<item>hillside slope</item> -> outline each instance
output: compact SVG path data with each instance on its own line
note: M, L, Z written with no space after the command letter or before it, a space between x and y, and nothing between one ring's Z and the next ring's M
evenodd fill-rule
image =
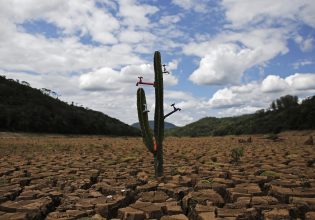
M164 128L167 129L176 128L177 126L173 124L168 122L164 122ZM153 131L154 127L154 121L151 121L150 119L149 124L150 127ZM137 128L140 128L140 126L139 122L135 123L130 126Z
M13 80L9 80L2 76L0 76L0 131L12 131L35 132L53 133L74 134L93 134L116 135L122 135L131 136L140 135L140 131L116 119L110 117L100 112L90 110L65 103L42 92L41 90L32 88L25 82L21 84Z
M233 134L235 135L242 134L275 133L288 130L300 130L315 129L315 96L303 100L301 104L296 103L290 104L286 104L284 101L284 106L281 105L281 100L286 97L290 97L289 95L276 100L279 106L271 110L260 110L253 114L251 114L233 117L220 118L208 117L187 125L186 126L168 130L166 135L177 136L200 136L223 135L229 135Z

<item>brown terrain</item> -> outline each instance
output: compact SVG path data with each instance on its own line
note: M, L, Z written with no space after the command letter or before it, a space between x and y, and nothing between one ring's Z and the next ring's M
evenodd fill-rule
M315 219L315 144L305 142L315 131L282 133L276 138L267 139L262 135L214 137L192 138L166 138L164 144L164 178L154 179L153 158L143 144L141 138L92 136L32 135L28 134L0 133L0 220L17 219L116 219L136 220L149 219L174 220L197 219L203 220L222 219L275 219ZM231 161L231 149L240 147L244 148L244 154L237 163Z

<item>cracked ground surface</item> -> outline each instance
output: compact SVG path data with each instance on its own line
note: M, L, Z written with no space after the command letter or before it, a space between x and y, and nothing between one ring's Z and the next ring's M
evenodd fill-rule
M315 219L315 145L304 145L305 140L315 132L290 132L280 134L280 139L274 141L266 139L263 135L251 135L251 141L247 141L249 136L237 136L190 138L166 138L164 144L164 177L154 179L153 157L146 149L142 142L141 138L93 136L35 135L11 133L0 133L0 219L122 219L135 220L150 219L177 220L196 219L201 220L224 219ZM242 146L245 152L238 163L231 163L231 149Z

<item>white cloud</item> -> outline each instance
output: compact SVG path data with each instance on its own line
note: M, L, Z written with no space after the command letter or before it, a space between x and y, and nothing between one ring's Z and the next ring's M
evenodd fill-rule
M61 32L66 35L72 35L78 33L82 36L88 34L94 39L92 40L105 44L117 43L117 39L113 34L113 32L118 30L120 26L119 22L112 14L101 9L95 6L94 1L83 0L79 1L74 0L64 1L56 0L58 1L46 1L46 2L35 0L26 0L22 2L14 0L7 4L1 4L4 8L7 19L13 20L16 24L20 24L26 21L31 22L29 21L43 20L48 23L54 24L59 30Z
M250 114L256 112L258 110L263 109L260 107L246 106L242 106L240 107L232 107L219 112L218 115L220 117L236 116L239 115Z
M299 44L301 51L306 52L308 52L312 50L313 49L313 45L314 41L313 37L310 36L304 37L300 35L297 35L294 40L295 40L296 43Z
M194 10L194 11L203 13L207 12L207 7L208 9L207 2L208 1L200 0L172 0L172 3L186 10Z
M7 36L2 38L0 44L0 65L2 69L26 71L32 71L40 73L65 72L71 72L100 67L105 65L109 67L114 67L125 64L134 64L143 62L138 56L134 54L131 47L126 44L118 44L112 47L103 46L97 47L81 44L76 37L71 37L60 39L48 39L39 35L35 35L14 31L14 28L4 28L0 27L1 33L3 29L8 30L8 32L5 32Z
M221 85L228 84L238 84L244 71L249 68L256 64L257 56L257 52L247 48L241 48L236 45L228 44L220 44L216 48L212 48L211 52L201 59L200 63L199 68L192 73L189 78L192 81L197 84Z
M99 90L112 90L119 89L119 85L117 85L119 74L118 72L111 69L111 68L106 67L100 69L96 71L81 75L79 80L80 82L79 86L81 89L88 90L96 91Z
M149 64L142 64L140 65L131 65L123 67L120 71L116 71L110 68L106 67L95 70L81 75L79 79L80 84L80 88L86 90L95 91L118 90L123 91L126 93L134 88L139 76L143 76L143 82L154 82L154 72L153 65ZM165 86L171 86L177 84L178 80L174 75L170 74L164 74L164 82Z
M238 86L233 86L226 88L220 89L214 93L212 97L209 99L208 104L211 108L221 108L240 107L246 105L250 105L256 93L259 93L259 87L257 83L256 82L252 82L247 84Z
M79 37L74 32L78 31L82 34L89 33L94 40L105 42L107 38L107 33L110 34L119 27L118 21L109 13L96 7L92 1L55 1L50 3L46 1L27 0L22 2L12 1L1 4L1 15L2 23L0 27L1 34L0 39L0 68L8 70L31 71L41 73L55 73L80 72L89 69L99 68L106 66L111 68L131 64L138 64L144 62L139 56L135 54L131 45L122 43L111 46L102 45L98 46L81 44ZM18 24L28 21L37 21L41 19L53 23L65 34L58 38L47 38L41 34L26 33L24 29L19 27Z
M239 33L227 31L220 34L209 41L207 41L200 43L191 43L184 47L183 52L188 55L193 55L201 57L201 60L198 68L190 75L189 79L198 84L216 85L237 84L239 83L245 71L257 65L264 65L266 62L280 54L284 54L288 52L288 49L286 45L286 39L287 31L283 29L266 28L268 29L256 29Z
M314 41L312 36L303 37L298 34L297 26L301 24L307 24L314 27L315 21L315 17L309 8L315 9L315 3L307 0L282 0L275 2L271 0L264 1L254 0L246 0L242 1L232 0L222 0L221 5L224 10L228 24L218 35L210 36L205 40L195 39L183 47L183 52L187 55L192 55L200 57L200 61L199 65L194 72L190 75L189 79L197 84L218 85L239 84L245 72L255 66L264 66L275 57L290 52L287 43L289 39L294 39L299 45L302 51L312 51Z
M302 22L307 24L315 28L315 18L314 13L315 5L314 1L306 0L280 0L276 1L270 0L266 0L262 1L258 0L245 0L241 1L235 0L223 0L222 5L226 10L226 19L230 22L230 26L234 28L241 28L248 27L252 25L258 25L263 26L275 24L288 24L288 22Z
M216 91L207 103L210 108L216 108L221 109L219 113L220 116L227 116L251 113L259 109L268 108L271 102L276 99L287 94L299 96L301 98L314 94L315 90L315 73L297 73L284 78L274 75L268 75L265 79L260 82L254 81L244 85L227 87Z
M289 86L285 79L284 79L279 76L275 75L268 75L262 82L262 92L267 92L265 93L273 92L277 92L286 90Z
M315 73L296 73L296 74L286 77L285 80L289 85L291 87L296 90L310 90L315 89Z
M182 17L181 15L167 15L169 16L164 16L160 19L159 23L163 25L168 25L173 23L177 23L177 22L181 21Z
M125 30L121 32L120 31L119 37L120 41L126 43L141 43L152 42L155 40L155 36L152 34L148 32L137 31L131 30Z
M150 25L150 19L146 16L153 14L155 14L159 10L157 7L144 4L139 4L134 0L119 0L119 13L123 18L123 22L130 27L138 27L142 28L146 27Z
M295 69L299 69L299 68L304 66L313 64L314 62L311 60L306 59L304 60L300 60L292 64L293 68Z
M304 40L302 45L301 46L301 50L304 52L311 51L313 48L314 39L311 37L309 37Z

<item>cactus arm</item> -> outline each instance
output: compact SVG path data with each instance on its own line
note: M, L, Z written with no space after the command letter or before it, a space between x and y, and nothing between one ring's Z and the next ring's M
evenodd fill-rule
M151 131L150 130L148 118L148 114L149 113L145 112L146 98L143 88L138 88L137 93L137 103L138 117L141 130L142 134L143 141L146 146L151 153L155 153L154 149L153 136Z

